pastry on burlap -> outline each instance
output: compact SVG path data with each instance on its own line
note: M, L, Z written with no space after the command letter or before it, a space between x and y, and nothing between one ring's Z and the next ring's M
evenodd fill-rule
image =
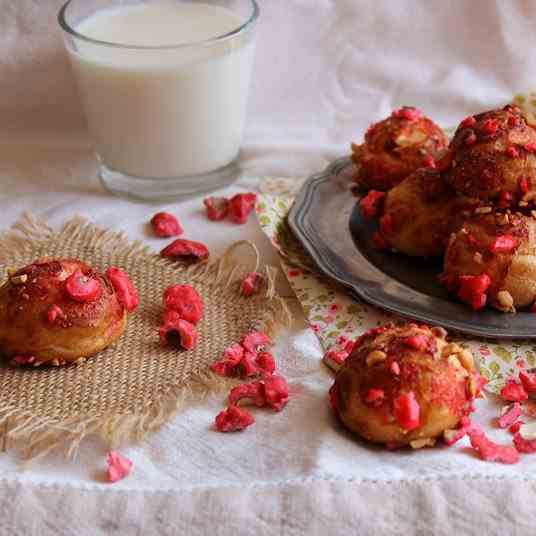
M265 267L267 283L259 295L247 298L239 293L240 280L252 267L232 265L229 254L216 263L188 267L160 257L138 240L130 244L122 233L99 228L80 218L71 219L58 233L27 214L13 229L0 235L0 269L23 266L40 257L79 258L100 270L112 265L125 269L139 291L141 302L139 309L129 320L126 332L113 347L106 349L94 358L78 365L63 367L15 368L0 360L0 431L4 447L21 447L25 456L34 457L62 444L68 446L67 453L72 454L86 434L97 434L112 446L142 438L146 433L156 429L173 415L186 395L216 389L226 380L216 379L209 371L209 365L219 357L227 346L239 340L247 330L262 329L273 333L277 325L289 319L283 300L276 295L273 286L274 268ZM161 322L163 289L172 284L192 284L205 300L205 316L198 326L199 342L194 351L182 351L160 345L157 329Z

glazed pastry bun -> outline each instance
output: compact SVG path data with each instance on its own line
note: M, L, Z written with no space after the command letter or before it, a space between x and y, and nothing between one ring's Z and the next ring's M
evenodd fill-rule
M373 237L377 247L392 249L411 256L422 257L435 257L444 255L450 234L462 223L460 219L464 211L472 207L472 202L456 196L436 170L419 169L387 193L379 210L379 232ZM361 202L362 214L366 215L368 206L367 199L375 195L373 190Z
M138 294L125 272L117 268L110 268L105 274L101 274L82 261L74 259L52 259L44 258L18 270L10 271L9 278L0 288L0 352L11 360L11 364L36 366L44 364L59 366L92 356L114 343L124 332L127 321L127 312L133 311L139 302Z
M528 124L519 108L511 104L501 109L486 112L465 118L458 127L449 148L445 177L459 195L476 198L501 209L533 206L536 198L536 130Z
M350 431L371 442L384 444L392 448L408 445L417 448L433 445L438 437L448 431L455 429L473 410L473 401L480 393L480 376L476 373L471 352L445 340L446 334L444 329L407 324L401 327L389 325L371 330L363 335L357 342L353 351L338 372L330 394L331 404L338 417Z
M423 167L434 168L437 161L448 146L448 141L442 129L431 120L423 115L421 111L412 107L404 107L393 112L390 117L372 125L366 133L364 143L360 145L352 144L352 158L359 168L354 180L365 189L371 189L386 191L398 184L416 169Z
M477 214L467 220L459 230L451 236L444 262L444 272L440 278L441 282L474 310L480 310L487 304L506 312L513 312L518 308L532 306L536 298L536 219L520 214L496 213Z

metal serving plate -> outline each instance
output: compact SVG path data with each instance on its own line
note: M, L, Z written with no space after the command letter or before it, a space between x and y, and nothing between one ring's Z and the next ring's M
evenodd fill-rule
M350 293L378 307L418 320L476 336L490 338L536 338L536 314L530 313L505 314L491 309L473 313L465 306L453 300L438 283L437 276L441 270L441 261L426 261L375 249L371 238L376 226L362 218L356 204L357 198L351 194L353 165L349 158L342 158L330 165L326 171L307 180L297 196L288 218L290 228L323 273L350 289Z

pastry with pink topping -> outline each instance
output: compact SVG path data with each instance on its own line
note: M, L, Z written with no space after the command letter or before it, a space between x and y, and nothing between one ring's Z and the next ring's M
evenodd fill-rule
M448 141L442 129L417 108L405 106L395 111L387 118L370 126L361 145L352 144L352 158L359 168L354 179L359 185L367 189L386 191L398 184L414 171L422 167L435 168L438 161L448 146Z
M447 342L445 329L409 324L399 327L390 324L366 332L356 343L353 352L346 360L336 376L335 382L330 391L330 399L333 410L345 427L363 439L393 448L408 446L419 448L434 445L437 439L452 430L456 430L473 410L473 400L480 395L481 384L480 377L475 369L471 352L454 343Z
M119 268L111 267L105 273L101 273L82 261L75 259L52 259L44 258L22 268L10 270L8 279L0 288L0 353L11 360L13 365L63 365L91 357L114 343L124 332L128 316L139 304L138 293L125 272Z

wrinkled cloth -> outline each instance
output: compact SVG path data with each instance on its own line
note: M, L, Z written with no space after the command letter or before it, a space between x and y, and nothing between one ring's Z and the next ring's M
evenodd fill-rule
M417 452L389 452L359 443L341 429L329 412L326 397L332 374L320 364L321 349L313 333L298 319L293 330L281 337L275 352L295 394L281 414L255 409L256 424L243 433L223 435L212 430L213 417L224 407L223 394L191 406L142 444L120 450L135 463L131 476L113 486L105 483L105 447L96 442L85 443L72 463L55 454L21 471L19 461L8 452L0 457L1 533L38 534L321 534L529 534L535 525L536 457L524 456L521 464L510 467L482 462L469 452L467 440L450 450L441 448ZM261 0L258 49L242 162L243 177L223 194L254 188L262 175L302 176L321 170L331 159L347 153L350 140L359 141L367 125L401 104L417 105L446 127L468 114L507 102L515 93L535 87L536 4L530 1L400 0ZM0 185L0 228L8 228L26 209L58 226L76 212L104 226L124 230L131 239L145 239L157 250L163 243L149 235L146 223L157 210L168 210L180 216L187 237L206 242L216 256L237 239L251 239L260 246L263 262L277 263L277 256L253 219L245 226L209 223L203 216L201 197L153 206L112 198L99 184L84 120L55 19L60 0L3 0L0 13ZM498 410L493 401L479 403L478 421L488 430ZM506 432L492 430L489 436L503 443L510 440ZM281 278L280 291L291 293Z

